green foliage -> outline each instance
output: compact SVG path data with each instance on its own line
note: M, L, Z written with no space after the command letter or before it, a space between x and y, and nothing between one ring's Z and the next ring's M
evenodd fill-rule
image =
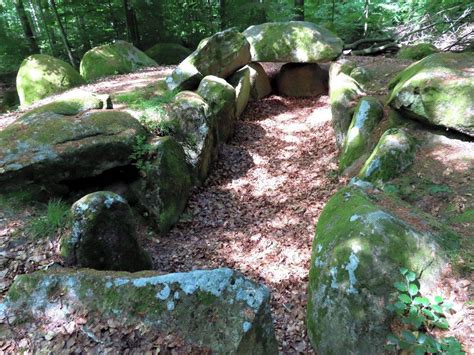
M51 237L59 233L64 229L69 227L70 219L70 205L59 199L53 199L48 202L45 214L38 216L30 222L28 229L34 238L40 238Z
M448 329L449 325L447 321L444 313L450 309L451 305L445 302L441 296L436 296L431 298L420 295L419 284L416 274L405 268L401 268L400 272L404 279L403 281L397 282L393 285L399 291L397 301L387 307L390 311L394 312L407 329L402 330L398 336L394 334L390 334L387 339L389 347L394 347L401 350L407 350L416 355L428 353L447 354L464 354L460 343L453 337L449 337L438 340L426 333L433 328Z
M149 174L152 168L152 164L151 160L153 155L156 151L155 147L149 143L147 137L143 136L138 136L135 143L133 147L133 151L130 157L133 161L133 165L138 169L143 176L145 176Z

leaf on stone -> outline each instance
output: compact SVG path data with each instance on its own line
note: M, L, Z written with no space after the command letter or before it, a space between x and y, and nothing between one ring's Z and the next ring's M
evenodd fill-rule
M411 299L407 294L402 294L398 296L399 300L403 302L403 303L410 304L412 300Z
M407 287L406 283L400 282L396 282L394 285L394 287L398 290L402 292L406 292L408 290Z
M424 297L415 297L414 302L414 304L419 305L428 306L430 303L428 298Z
M403 340L404 340L409 343L414 343L416 341L416 337L412 332L407 330L403 330L401 333Z
M416 278L416 274L415 273L410 271L411 272L408 272L405 276L408 281L411 282L415 281Z
M417 285L412 283L411 283L408 288L408 291L411 296L414 296L418 294L419 290Z

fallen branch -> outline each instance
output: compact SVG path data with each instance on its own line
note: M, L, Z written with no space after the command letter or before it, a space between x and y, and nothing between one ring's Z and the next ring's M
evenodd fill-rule
M474 30L472 30L459 38L452 44L442 49L442 51L448 51L453 47L457 45L462 43L465 38L474 33Z
M383 42L393 42L394 40L393 38L389 37L385 37L381 38L364 38L356 41L350 44L348 44L344 46L344 50L352 50L356 49L362 44L370 43Z
M401 48L401 45L395 42L392 42L387 44L379 46L373 46L365 49L359 50L354 50L349 53L352 55L368 55L380 53L387 51L391 49L397 49L397 50Z

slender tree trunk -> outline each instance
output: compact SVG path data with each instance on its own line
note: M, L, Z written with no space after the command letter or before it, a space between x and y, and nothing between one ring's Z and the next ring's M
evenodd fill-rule
M221 30L225 30L227 26L226 11L226 0L220 0L220 9L219 7L220 13L220 26Z
M73 67L77 67L76 62L76 61L72 52L71 47L67 38L66 32L63 25L58 13L56 4L55 0L50 0L50 4L57 23L58 23L59 28L62 41L65 48L67 52L70 62Z
M295 14L294 16L294 20L299 21L304 21L304 0L295 0L294 5Z
M29 44L29 48L31 53L39 53L39 48L35 37L30 23L27 16L22 0L15 0L15 6L22 26L24 34Z
M368 30L368 24L369 10L370 0L365 0L364 13L365 22L364 23L364 30L363 37L366 37Z
M113 6L110 0L108 0L107 3L108 11L110 18L111 24L115 32L117 39L120 35L120 33L117 25L117 21L114 15L114 11Z
M54 43L53 42L49 27L46 18L43 8L43 5L41 0L37 0L36 2L38 7L39 12L42 24L42 25L47 36L48 42L50 47L50 51L53 56L56 56L56 52Z
M89 32L86 25L84 18L85 17L80 15L76 15L76 19L79 25L80 30L81 42L82 42L84 51L86 51L92 48L92 45L90 39Z
M137 21L135 13L129 1L130 0L123 0L123 4L125 13L127 32L129 41L133 43L135 46L139 46L140 40Z

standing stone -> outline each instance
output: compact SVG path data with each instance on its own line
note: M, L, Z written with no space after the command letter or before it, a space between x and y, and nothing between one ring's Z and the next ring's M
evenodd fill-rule
M328 30L311 22L295 21L281 22L266 23L252 26L245 30L244 34L251 46L251 59L255 62L281 62L304 63L317 63L331 61L341 54L343 46L343 41Z
M328 92L328 72L324 70L317 64L299 64L292 63L283 65L278 76L277 77L277 84L278 92L286 96L303 97L319 96Z
M209 105L211 113L215 117L217 133L219 141L226 142L232 137L234 130L236 115L236 91L232 86L223 79L213 76L206 76L201 82L197 91L197 93L203 97Z
M250 98L253 102L261 99L271 94L272 90L270 80L267 74L261 64L257 63L251 63L248 65L250 72Z
M19 69L16 80L16 84L21 106L27 106L37 101L47 97L61 92L76 86L85 85L85 81L81 76L71 65L59 59L47 55L39 54L35 54L25 59L22 63Z
M71 209L72 215L72 229L70 234L62 238L60 245L60 253L66 265L97 269L101 270L136 271L148 269L152 267L151 259L147 252L141 248L136 237L134 218L126 200L114 193L106 191L100 191L85 196L73 204Z
M246 107L249 101L250 97L251 88L250 75L250 67L246 66L236 72L229 78L228 77L228 82L233 85L236 91L236 115L238 118L242 114Z

